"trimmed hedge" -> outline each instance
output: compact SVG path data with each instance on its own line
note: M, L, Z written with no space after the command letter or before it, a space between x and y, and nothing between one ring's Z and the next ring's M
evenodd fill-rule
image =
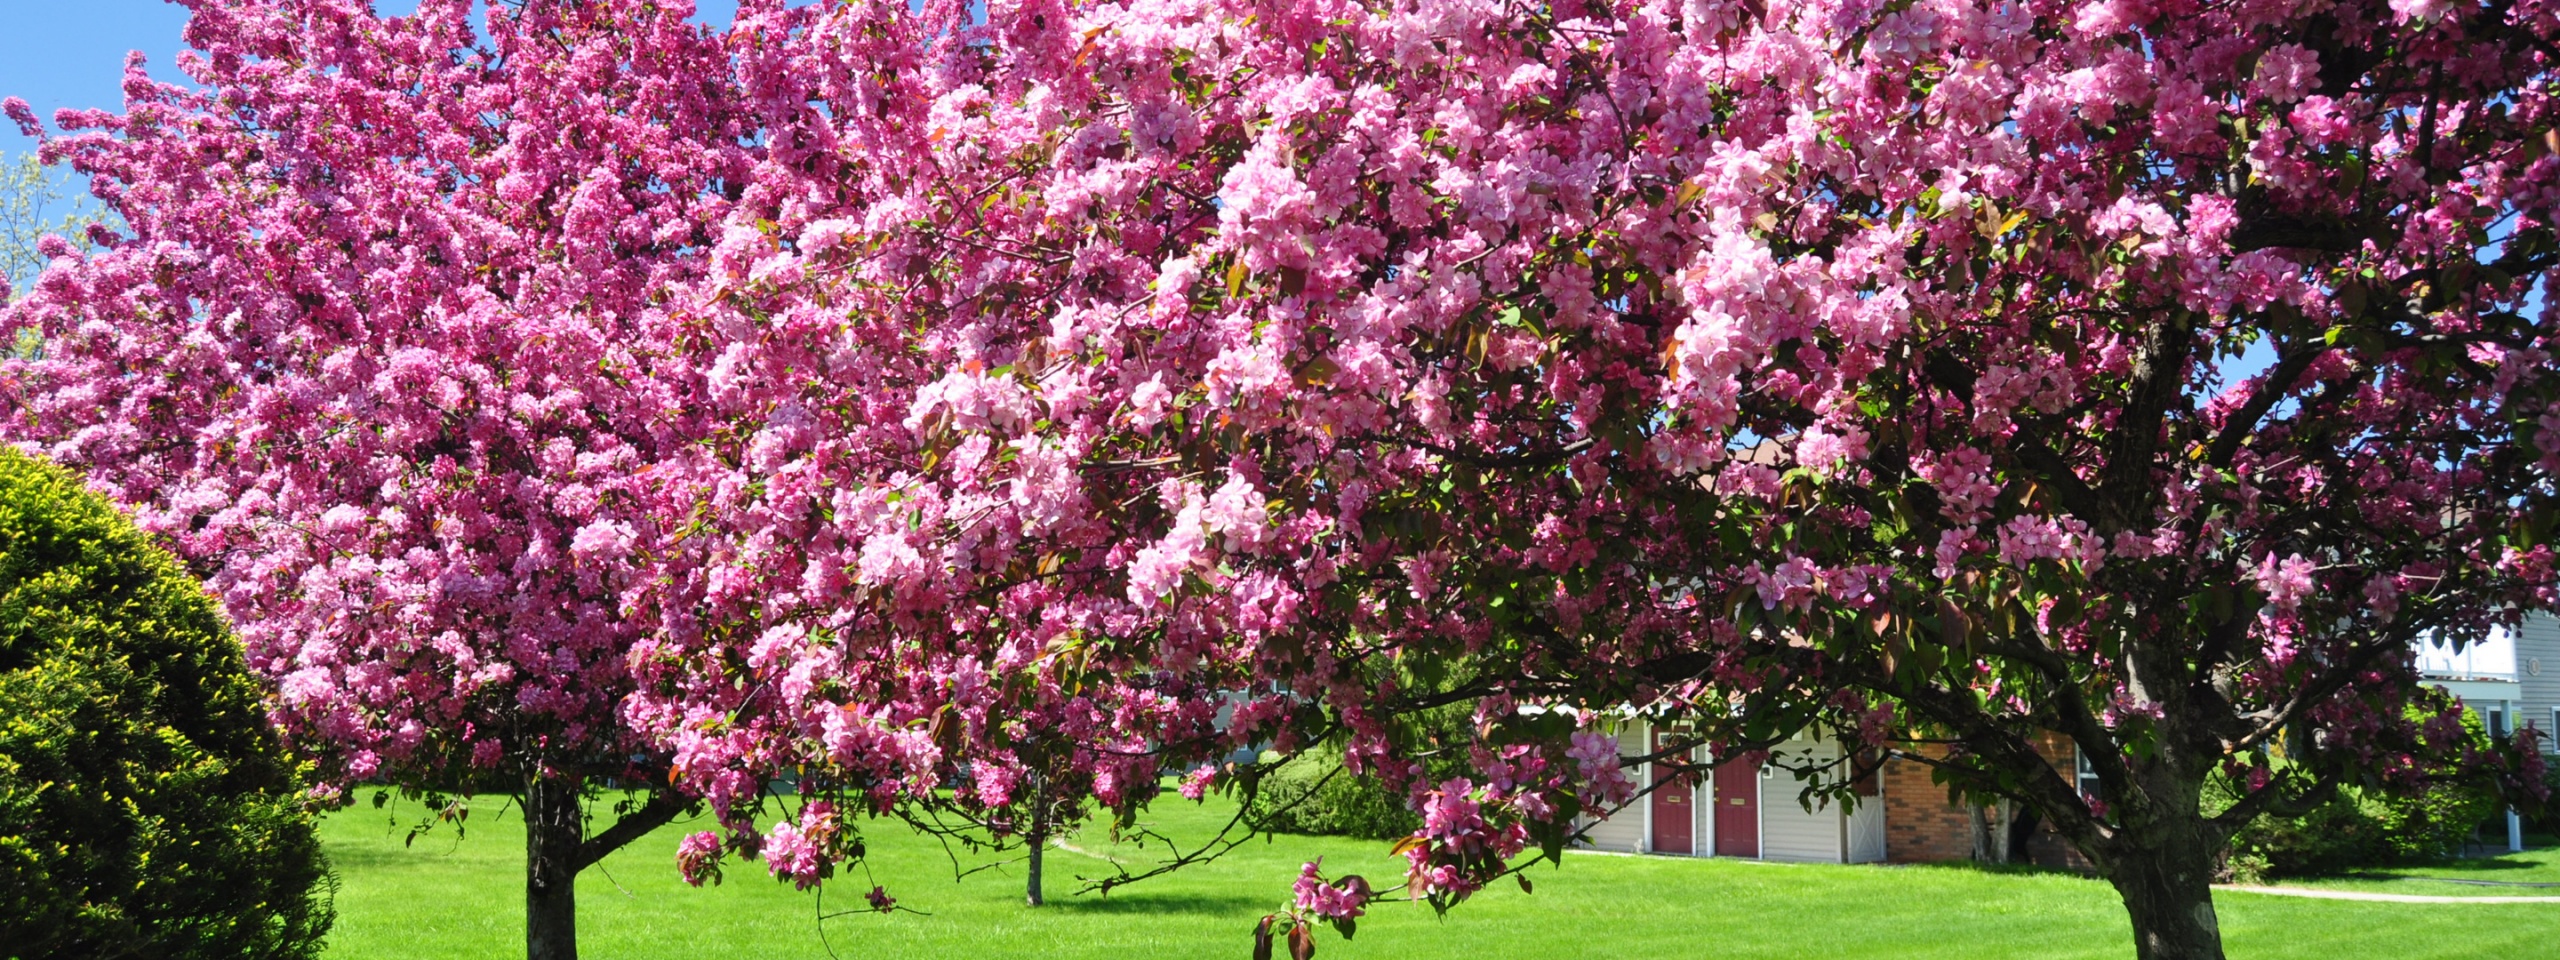
M295 767L266 724L260 693L211 598L180 566L72 474L0 446L0 953L17 960L83 957L313 958L333 916L327 897L331 883Z

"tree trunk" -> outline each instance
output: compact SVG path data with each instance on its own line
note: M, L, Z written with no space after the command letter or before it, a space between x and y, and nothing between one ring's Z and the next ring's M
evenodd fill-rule
M1049 779L1044 772L1035 771L1032 775L1033 783L1033 801L1031 805L1031 820L1027 834L1028 853L1026 902L1029 906L1038 907L1044 904L1042 872L1043 860L1050 824L1050 812Z
M2101 872L2117 889L2130 914L2139 960L2220 960L2224 957L2211 888L2217 844L2210 839L2203 823L2195 822L2151 832L2141 842L2120 844L2099 864Z
M1043 856L1046 839L1045 830L1036 829L1031 836L1028 857L1027 904L1036 908L1044 904L1042 872Z
M577 960L574 884L583 835L582 785L573 776L537 777L527 780L523 804L526 820L527 859L526 912L526 947L528 960Z
M1969 804L1967 809L1969 830L1972 846L1972 859L1977 862L1991 862L1994 845L1990 839L1992 810L1988 807L1978 804Z
M2016 806L2015 802L2004 799L1991 804L1971 806L1971 822L1974 848L1973 857L1978 862L2005 864L2011 862L2012 840L2011 836Z

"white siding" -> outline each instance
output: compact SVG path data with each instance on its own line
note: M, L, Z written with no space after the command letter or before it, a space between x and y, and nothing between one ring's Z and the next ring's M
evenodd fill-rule
M2560 618L2549 612L2538 612L2525 618L2516 636L2515 664L2520 686L2516 721L2519 726L2529 723L2542 732L2544 749L2551 750L2554 746L2553 734L2560 733L2560 721L2555 721L2555 710L2560 710Z
M1778 768L1781 758L1823 760L1838 756L1837 744L1800 738L1790 741L1773 750L1772 764L1762 779L1761 801L1762 855L1763 860L1839 862L1843 860L1844 829L1842 812L1837 804L1821 803L1808 812L1799 796L1807 783Z
M1837 802L1825 802L1808 811L1800 797L1804 783L1776 767L1780 762L1829 760L1840 755L1837 743L1803 736L1774 748L1772 765L1765 768L1760 782L1760 858L1781 861L1840 862L1873 862L1885 859L1884 810L1881 797L1868 798L1854 814L1845 814ZM1649 798L1639 798L1613 817L1587 818L1586 845L1593 849L1624 852L1650 852ZM1710 855L1715 844L1707 805L1702 800L1684 805L1694 817L1692 838L1697 855ZM1650 752L1649 729L1642 721L1628 721L1617 730L1621 755L1635 756ZM1641 783L1649 778L1649 771L1641 768L1629 771Z
M1884 808L1881 795L1871 797L1862 797L1855 811L1843 817L1847 851L1847 862L1856 863L1882 862L1887 854Z
M1585 817L1591 824L1586 833L1586 843L1592 849L1623 852L1644 852L1647 842L1644 808L1648 800L1640 797L1614 816L1603 818ZM1621 756L1639 756L1650 751L1643 746L1643 731L1640 724L1630 723L1621 725L1618 735ZM1644 771L1640 768L1630 772L1630 777L1640 777Z

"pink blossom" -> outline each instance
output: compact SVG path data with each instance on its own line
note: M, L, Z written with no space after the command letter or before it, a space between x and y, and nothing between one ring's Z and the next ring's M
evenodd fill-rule
M816 886L830 872L836 855L830 848L836 829L833 806L824 801L813 801L804 807L797 819L777 824L764 834L762 853L769 871L777 878L789 880L802 890Z
M1828 477L1837 474L1845 466L1853 466L1865 457L1868 439L1864 430L1854 427L1831 429L1818 425L1807 430L1798 440L1797 454L1799 461L1820 476Z
M1230 476L1226 483L1209 500L1200 518L1207 524L1210 533L1221 538L1223 550L1230 552L1247 551L1257 548L1268 538L1268 518L1263 495L1252 483L1241 476Z
M2315 586L2313 577L2317 569L2315 563L2297 553L2280 559L2269 553L2253 573L2253 577L2266 594L2269 605L2279 612L2289 614L2298 609L2302 601L2310 595Z
M2317 82L2319 63L2317 54L2298 44L2284 43L2273 46L2261 55L2251 85L2253 94L2279 104L2299 101Z
M689 834L680 841L676 858L680 874L689 885L700 887L707 878L715 883L719 880L719 861L722 851L722 845L717 834L711 831L702 831Z
M1217 768L1211 765L1204 764L1195 768L1183 777L1178 788L1180 795L1189 800L1198 801L1204 799L1218 773Z
M1350 919L1364 915L1369 892L1365 881L1355 876L1336 883L1325 879L1320 870L1321 858L1304 864L1294 887L1296 907L1324 920Z

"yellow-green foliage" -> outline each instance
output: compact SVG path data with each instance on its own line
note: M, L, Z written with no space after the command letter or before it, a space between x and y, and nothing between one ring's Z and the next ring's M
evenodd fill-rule
M212 601L177 563L68 472L0 447L0 954L18 960L59 957L280 958L313 956L330 920L326 869L293 765L264 723L260 694Z

